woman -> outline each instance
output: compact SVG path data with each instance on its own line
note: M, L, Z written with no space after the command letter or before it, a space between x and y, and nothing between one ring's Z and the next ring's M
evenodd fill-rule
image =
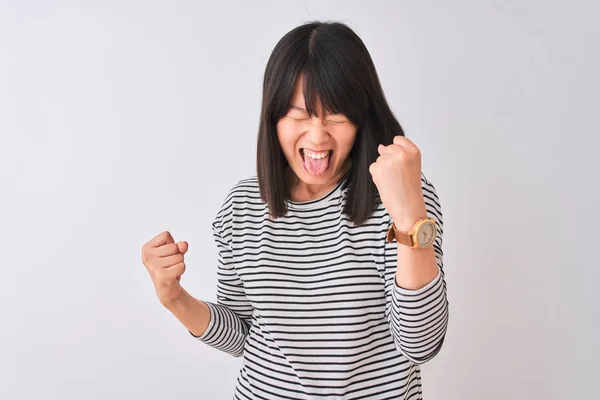
M143 247L143 259L161 301L199 341L244 359L235 391L235 399L421 399L420 366L440 351L447 327L448 309L442 263L442 217L440 204L433 186L421 172L420 150L406 137L387 103L369 53L357 35L344 24L314 22L297 27L282 38L271 55L265 72L257 156L257 176L239 182L230 192L212 224L218 251L217 303L198 301L182 288L179 280L185 269L186 242L175 242L168 232L161 233Z

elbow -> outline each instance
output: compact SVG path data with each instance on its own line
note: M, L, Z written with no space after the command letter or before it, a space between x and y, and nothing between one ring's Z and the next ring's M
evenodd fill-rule
M247 336L247 334L242 336L237 343L236 347L230 351L228 351L230 354L237 358L239 358L243 356L244 355Z
M448 313L446 312L437 327L429 331L428 333L417 340L406 337L399 333L394 337L396 338L395 343L397 350L403 354L408 360L417 365L422 365L435 357L442 349L448 325Z
M241 358L244 354L243 350L238 352L230 352L229 354L236 358Z
M432 348L425 352L415 352L414 349L408 349L404 346L396 346L399 351L412 363L416 365L422 365L434 358L441 350L444 340L443 336L440 341L434 344Z

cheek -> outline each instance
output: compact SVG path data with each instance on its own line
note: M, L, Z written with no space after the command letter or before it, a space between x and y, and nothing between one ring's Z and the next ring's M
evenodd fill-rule
M296 135L292 130L285 126L286 125L280 124L282 125L277 125L277 134L279 141L281 147L285 155L289 157L294 153L295 144L297 140Z
M349 154L354 144L356 137L356 130L350 130L352 131L342 132L336 136L336 141L341 151L343 158L346 158Z

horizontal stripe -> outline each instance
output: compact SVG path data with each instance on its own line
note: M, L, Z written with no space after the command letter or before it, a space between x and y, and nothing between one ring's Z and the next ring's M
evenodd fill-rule
M341 183L327 195L318 200L301 203L289 202L288 215L275 221L269 218L267 206L262 203L256 177L240 181L227 195L212 224L217 251L217 302L207 302L212 316L208 329L198 340L243 360L233 399L304 399L327 398L354 399L422 399L420 365L435 356L441 348L447 329L449 311L444 277L442 244L443 228L441 205L433 185L422 175L423 194L429 216L435 219L438 231L434 246L439 272L433 281L420 290L407 290L396 285L397 243L385 243L386 232L392 221L381 203L364 225L354 226L343 212L347 191Z

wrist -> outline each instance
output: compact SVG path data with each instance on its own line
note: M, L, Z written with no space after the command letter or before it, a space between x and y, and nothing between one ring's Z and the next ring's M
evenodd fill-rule
M170 311L172 311L183 306L188 303L191 296L182 286L180 289L180 293L175 297L161 302L164 307Z
M404 232L410 231L419 219L428 217L424 198L422 192L419 195L414 197L395 208L396 212L395 214L390 213L390 216L395 224L397 229Z
M392 220L395 225L397 230L404 232L409 232L413 228L415 224L418 220L428 218L427 212L424 208L422 212L415 212L408 214L396 216L391 216Z
M183 290L182 294L165 306L188 330L194 337L201 337L205 332L207 330L210 323L211 313L209 306L205 302L195 298L185 290Z

